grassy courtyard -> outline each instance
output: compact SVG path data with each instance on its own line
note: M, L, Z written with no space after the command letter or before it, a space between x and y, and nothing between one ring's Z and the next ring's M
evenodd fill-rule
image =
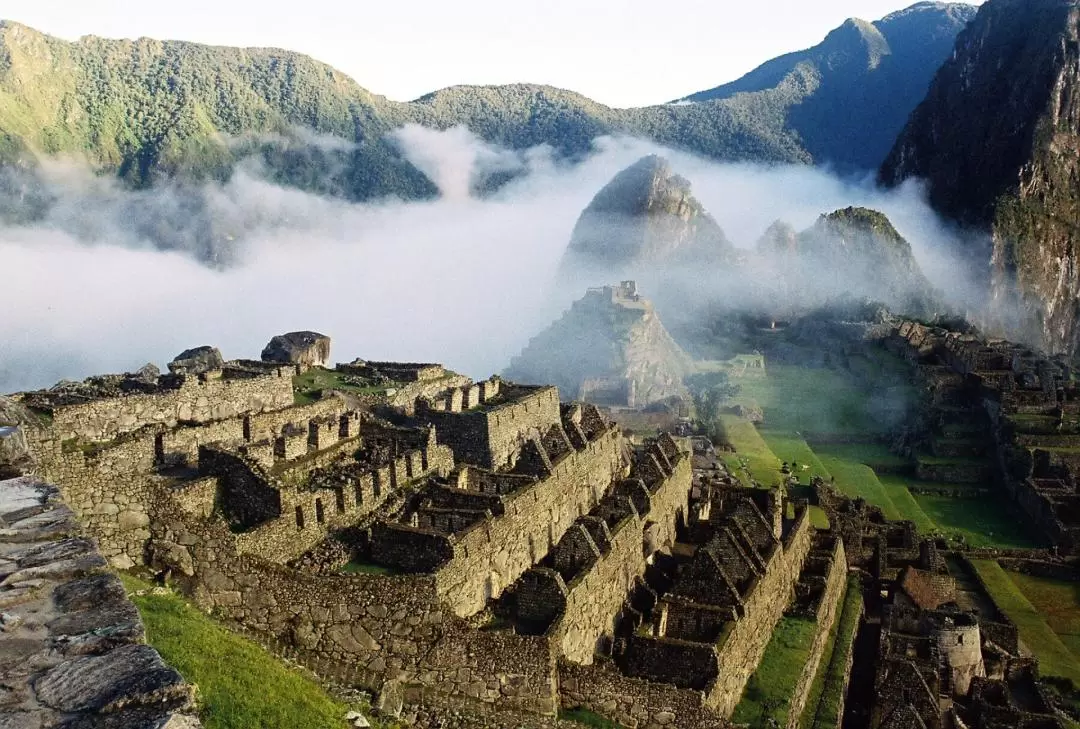
M1049 626L1076 658L1080 662L1080 583L1057 580L1012 572L1006 572L1009 578L1045 620Z

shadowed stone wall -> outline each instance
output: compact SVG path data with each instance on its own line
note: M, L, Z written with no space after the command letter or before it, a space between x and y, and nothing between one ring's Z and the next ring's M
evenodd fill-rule
M498 598L501 592L537 562L544 558L576 519L589 511L615 479L625 474L620 432L613 425L607 431L553 465L551 475L536 484L506 496L505 513L500 517L484 520L454 537L454 558L436 572L438 594L450 604L458 615L467 616L483 610L488 600Z

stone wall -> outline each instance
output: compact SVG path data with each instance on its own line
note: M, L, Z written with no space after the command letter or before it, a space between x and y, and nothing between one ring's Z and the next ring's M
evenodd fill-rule
M587 666L561 661L558 666L560 701L564 709L582 708L611 719L628 729L657 729L664 727L683 729L728 729L730 724L706 706L704 693L625 676L606 661Z
M746 683L761 661L776 625L790 602L805 559L810 550L814 531L809 522L809 509L803 507L781 549L776 550L763 575L744 601L745 614L728 629L718 646L720 674L707 693L707 705L725 718L730 716L741 698Z
M454 558L436 572L438 594L461 616L467 616L483 610L488 600L498 598L502 591L548 553L577 518L587 513L607 490L613 480L625 474L619 431L613 426L579 451L575 450L553 466L549 477L504 498L504 515L484 520L454 536Z
M598 641L602 635L613 635L615 619L633 585L635 578L643 576L647 565L644 547L646 524L656 524L660 534L673 533L680 514L685 515L692 478L691 458L684 456L677 461L671 476L663 480L650 495L650 506L646 513L634 513L611 530L610 542L601 549L601 555L592 565L568 584L563 614L547 633L568 661L587 664L592 662Z
M160 481L152 474L155 464L155 430L150 429L140 433L128 434L107 447L99 449L65 448L54 441L37 449L40 469L44 478L62 487L65 500L78 516L80 521L98 542L100 551L114 567L125 569L141 562L150 533L149 507L155 483Z
M333 415L340 416L350 408L345 401L337 397L326 397L308 405L293 406L291 400L288 407L272 411L251 413L244 418L245 439L250 442L257 442L274 438L281 434L286 425L294 425L305 431L311 421Z
M237 552L258 555L269 561L283 563L295 558L312 548L334 531L353 525L373 512L412 480L424 478L434 473L444 473L448 462L452 465L452 455L447 447L436 444L416 453L406 452L387 466L362 475L349 487L323 488L313 489L287 485L252 459L204 448L199 457L206 474L217 476L221 484L220 491L222 504L230 503L230 494L245 495L268 491L274 495L272 512L260 519L248 520L249 528L236 536Z
M172 500L161 502L154 521L156 553L178 555L190 565L190 570L174 570L174 577L206 608L270 645L292 647L290 655L327 678L378 691L386 681L397 681L417 692L432 692L512 706L549 715L557 709L557 680L554 655L546 638L514 635L507 631L477 631L452 614L438 599L434 576L314 575L280 566L237 551L236 536L216 521L190 521Z
M847 581L847 560L842 539L837 538L830 555L830 564L825 581L825 589L822 595L815 615L816 625L808 658L792 693L788 714L787 729L798 729L802 715L807 703L814 679L820 666L822 657L828 645L829 637L835 623L839 618L843 603Z
M459 462L465 462L487 469L499 469L513 466L518 452L528 439L545 435L549 429L560 424L560 406L557 388L552 387L531 388L503 385L504 393L497 396L492 405L485 404L470 410L463 405L466 392L458 391L459 397L443 410L427 405L417 412L422 419L435 425L440 441L450 446ZM478 397L486 394L482 383L475 386Z
M289 407L294 401L292 383L293 367L283 367L265 376L222 380L219 373L180 378L176 387L149 394L137 394L57 407L52 414L51 432L61 440L79 438L90 441L106 441L149 425L174 426L181 422L201 423L228 419L249 412L261 412Z
M146 643L144 625L118 578L104 570L106 563L91 540L83 538L73 512L60 501L58 490L34 478L24 477L0 482L0 577L4 578L0 590L0 670L4 682L0 725L7 727L103 726L118 727L180 727L196 729L201 725L193 715L195 690Z

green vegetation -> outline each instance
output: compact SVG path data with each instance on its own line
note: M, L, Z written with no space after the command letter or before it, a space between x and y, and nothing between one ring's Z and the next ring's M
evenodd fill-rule
M621 729L621 725L606 719L588 710L581 708L566 710L560 710L558 714L558 718L563 721L569 721L577 723L597 729Z
M853 647L862 608L862 597L860 580L852 575L848 580L839 618L835 622L829 636L827 647L810 690L806 706L800 719L800 729L837 729L841 724L840 707L842 702L848 658Z
M1074 656L1080 661L1080 583L1034 576L1010 571L1008 577L1037 610Z
M819 450L823 464L827 467L835 480L836 487L844 494L851 497L861 497L881 508L887 519L897 520L905 518L901 511L896 507L884 485L880 481L874 470L864 464L848 460L842 457L830 455L829 451Z
M953 538L960 538L968 545L974 547L1027 548L1038 546L1029 536L1023 524L1010 510L1003 500L996 496L966 499L960 499L948 496L916 494L914 498L921 510L932 519L940 533Z
M814 505L809 506L811 525L820 530L827 530L831 528L829 519L825 511L821 507Z
M746 484L750 477L764 487L771 487L779 482L781 462L771 450L751 422L735 415L721 415L719 419L722 438L736 450L736 454L725 457L725 462L731 472ZM747 468L741 467L744 462Z
M883 44L888 33L919 38L898 45L888 64L877 64L882 51L853 35L838 36L843 52L822 45L801 62L706 92L700 103L615 110L572 92L541 85L461 86L440 90L404 104L371 93L340 72L303 55L280 50L214 47L174 41L84 39L68 43L7 21L0 23L0 163L30 158L26 150L83 158L139 187L171 175L196 180L228 178L240 157L256 155L274 179L320 193L361 200L396 194L407 199L437 195L436 187L401 155L386 133L412 122L439 129L464 125L488 142L519 149L546 144L565 154L586 153L598 135L627 134L723 160L807 163L826 160L861 169L876 168L921 96L922 85L908 83L912 77L929 79L951 49L953 36L964 24L953 10L927 9L917 21L866 31ZM49 195L30 195L23 210L4 210L11 216L39 214ZM314 143L300 128L312 129L335 144ZM850 67L832 69L835 57L848 59ZM884 109L891 123L864 123L868 117L879 121ZM903 70L904 84L897 84L890 69ZM480 181L481 188L507 176ZM792 64L790 55L774 63ZM867 82L875 92L867 97Z
M849 375L835 370L782 365L769 367L767 377L737 379L741 389L736 401L744 404L760 406L764 411L767 427L771 430L791 433L813 441L815 436L848 433L870 438L877 434L884 434L887 426L867 411L867 394Z
M748 681L742 697L732 716L732 723L765 726L770 718L776 720L782 727L786 723L792 692L808 659L817 622L806 618L785 616L778 623L757 669Z
M812 477L817 476L828 480L831 475L812 448L808 445L804 439L784 431L775 431L765 427L760 432L762 437L775 456L791 466L793 475L802 483L808 483Z
M358 378L331 370L319 368L312 368L303 374L293 377L294 400L296 404L301 405L310 404L320 399L324 390L334 389L361 395L381 394L393 385L373 385L362 381Z
M1043 615L1032 603L1010 575L997 562L990 560L972 560L972 564L985 585L997 607L1014 622L1019 630L1021 640L1031 652L1039 657L1041 674L1048 676L1055 676L1071 680L1074 684L1080 686L1080 657L1073 653L1049 625Z
M252 729L256 727L287 727L291 729L328 729L348 726L343 717L352 708L335 699L302 671L290 668L256 644L229 631L173 593L153 589L150 584L126 575L121 576L146 625L148 642L190 682L198 686L201 717L207 729ZM373 726L389 729L393 726L372 721Z

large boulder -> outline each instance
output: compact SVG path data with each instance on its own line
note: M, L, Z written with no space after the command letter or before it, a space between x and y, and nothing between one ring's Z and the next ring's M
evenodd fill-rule
M184 351L168 364L168 368L171 373L181 375L193 375L221 369L225 363L220 351L216 347L202 346Z
M299 331L273 337L261 353L261 359L265 362L288 364L298 364L310 366L325 366L329 360L331 340L327 336L311 331Z

